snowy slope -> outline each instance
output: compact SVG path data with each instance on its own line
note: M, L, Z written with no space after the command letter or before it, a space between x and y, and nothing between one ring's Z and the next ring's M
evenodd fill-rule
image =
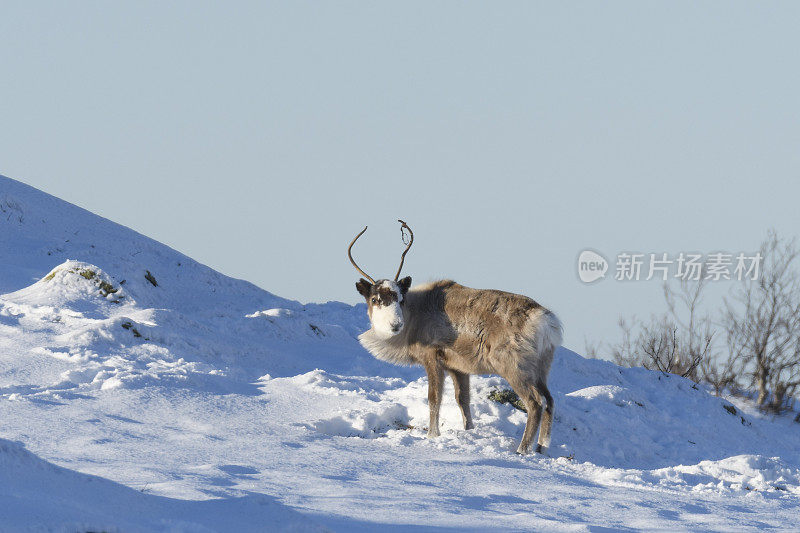
M364 307L335 303L305 305L270 294L249 283L228 278L155 241L8 178L0 180L0 439L0 530L229 530L360 530L421 528L560 530L592 530L596 527L651 529L800 529L800 425L785 417L770 419L710 394L686 380L581 357L564 348L558 351L550 381L557 409L550 457L514 455L525 417L511 406L488 401L489 391L508 386L498 377L472 378L472 405L476 429L464 432L448 381L441 438L426 440L426 382L420 369L391 366L373 359L354 339L367 325Z

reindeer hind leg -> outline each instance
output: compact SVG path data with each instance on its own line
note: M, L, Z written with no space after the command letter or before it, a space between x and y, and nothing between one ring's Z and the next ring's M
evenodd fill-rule
M516 387L512 386L523 401L527 410L527 420L521 441L516 453L523 455L529 453L531 443L540 423L542 411L542 404L541 397L535 387L528 385L523 385Z
M549 390L545 384L539 383L537 386L538 393L545 399L546 404L542 418L537 445L536 452L546 454L551 442L551 435L554 412L554 405L552 396Z

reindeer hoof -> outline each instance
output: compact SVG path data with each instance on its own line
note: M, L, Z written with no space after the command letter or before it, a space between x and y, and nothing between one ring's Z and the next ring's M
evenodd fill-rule
M548 448L546 447L544 447L540 444L538 444L536 448L536 453L542 454L543 455L547 455Z

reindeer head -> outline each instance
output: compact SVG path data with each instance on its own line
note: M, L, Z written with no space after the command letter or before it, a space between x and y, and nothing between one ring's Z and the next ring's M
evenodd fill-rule
M404 221L400 220L401 224L401 233L405 241L405 233L402 231L407 229L410 235L410 239L401 257L401 263L393 280L385 279L375 280L363 271L352 258L351 251L353 245L363 233L367 230L366 226L353 240L348 248L348 257L355 268L365 277L356 282L356 287L359 293L365 298L368 308L368 314L373 331L382 337L389 338L401 332L404 326L403 310L405 302L405 297L411 284L411 277L406 277L398 280L404 261L405 256L413 243L413 233Z

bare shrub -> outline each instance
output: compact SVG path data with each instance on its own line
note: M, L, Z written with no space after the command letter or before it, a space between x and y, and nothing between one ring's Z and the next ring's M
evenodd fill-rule
M676 288L666 282L663 289L668 312L651 318L650 322L646 323L633 319L620 318L619 325L622 332L622 340L612 348L612 357L616 364L627 366L638 366L667 373L676 374L698 382L704 373L702 369L712 355L715 332L711 321L708 316L699 314L705 282L702 275L700 280L681 280Z
M720 321L715 322L701 310L706 279L705 270L697 279L663 284L667 313L655 315L646 323L633 319L620 318L621 341L611 347L612 359L621 366L638 366L679 375L710 384L718 395L724 391L752 394L762 409L775 412L792 409L796 397L800 391L800 250L795 239L783 239L772 229L759 248L759 273L736 281L729 297L725 299ZM725 342L715 342L722 334Z
M586 335L584 338L584 356L590 359L598 359L602 344L594 340L590 340Z
M759 248L762 259L761 273L755 280L747 279L735 288L730 299L726 299L724 321L730 351L728 364L737 372L739 384L757 392L756 401L761 408L778 412L792 407L793 399L800 386L800 275L797 269L798 248L795 240L782 240L773 229Z

